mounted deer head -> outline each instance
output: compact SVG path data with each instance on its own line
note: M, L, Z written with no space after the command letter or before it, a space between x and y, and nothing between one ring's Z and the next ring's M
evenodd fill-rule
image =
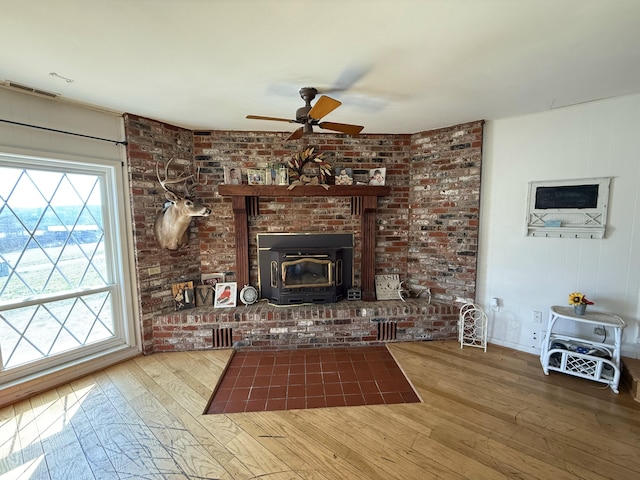
M161 247L171 250L176 250L187 245L189 240L189 227L192 217L209 216L212 211L201 203L191 198L196 185L206 185L206 180L200 184L199 168L194 179L194 174L186 176L182 175L174 179L168 179L168 169L172 159L165 164L164 179L160 178L158 164L156 164L156 171L158 180L165 191L166 202L156 218L154 229L156 238ZM186 195L181 195L168 186L184 182Z

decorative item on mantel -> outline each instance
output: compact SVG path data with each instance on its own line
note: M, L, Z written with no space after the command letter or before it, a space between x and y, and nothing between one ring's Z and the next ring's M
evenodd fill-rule
M571 304L574 308L574 313L578 315L585 315L587 305L593 305L594 303L586 298L585 295L579 292L575 292L570 294L568 301L570 306Z
M240 300L245 306L254 304L258 299L259 295L257 289L250 285L245 285L240 292Z
M332 169L330 164L325 161L323 152L316 152L312 146L300 152L296 153L290 161L286 162L291 171L289 176L290 184L288 189L292 189L299 185L319 185L328 190L330 186L326 185L328 177L332 175ZM304 172L306 166L311 163L319 168L319 175L310 175Z

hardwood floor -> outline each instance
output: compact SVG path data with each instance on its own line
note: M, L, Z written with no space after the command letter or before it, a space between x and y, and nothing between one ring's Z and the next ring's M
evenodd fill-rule
M487 352L473 348L460 349L456 342L390 343L389 347L424 402L418 403L217 415L201 415L231 351L169 353L139 357L4 408L0 409L0 479L263 479L270 480L299 479L316 480L339 479L640 479L640 406L623 387L618 396L600 384L556 373L544 376L537 356L490 345Z

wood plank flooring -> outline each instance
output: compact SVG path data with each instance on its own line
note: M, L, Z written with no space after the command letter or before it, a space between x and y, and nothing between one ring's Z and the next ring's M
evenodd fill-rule
M158 354L134 359L0 409L0 479L263 479L267 480L392 479L640 479L640 407L623 388L618 396L601 384L556 373L544 376L537 356L490 345L487 352L473 348L460 349L456 341L390 344L389 348L422 399L422 403L211 415L202 414L231 351L208 351Z

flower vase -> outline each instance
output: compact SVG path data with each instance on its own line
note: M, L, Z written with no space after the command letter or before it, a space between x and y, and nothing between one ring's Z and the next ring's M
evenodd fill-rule
M587 305L585 304L577 304L579 305L574 305L574 313L577 315L583 315L585 314Z

